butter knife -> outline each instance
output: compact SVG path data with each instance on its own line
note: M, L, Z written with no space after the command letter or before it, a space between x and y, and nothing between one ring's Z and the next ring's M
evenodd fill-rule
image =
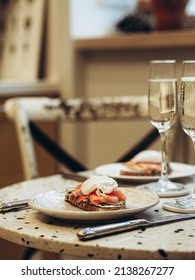
M28 204L28 199L23 199L25 200L21 200L6 202L1 204L0 207L0 213L8 212L9 211L13 210L22 209L28 207L29 207Z
M30 206L28 204L29 199L24 199L22 200L17 200L13 201L5 202L1 204L0 205L0 213L9 212L7 211L23 209ZM74 180L81 182L82 182L89 178L86 176L75 173L64 172L60 174L64 177L64 178Z
M73 180L81 182L83 182L88 179L90 178L88 177L87 176L75 173L67 172L62 172L59 174L63 175L61 176L67 179Z
M118 233L124 231L130 230L143 227L155 226L168 223L190 219L195 218L195 214L181 214L179 215L173 215L161 217L157 219L155 218L150 219L146 220L147 219L138 219L125 221L109 224L92 227L87 227L82 229L78 231L77 235L80 240L88 240L94 238L111 234Z

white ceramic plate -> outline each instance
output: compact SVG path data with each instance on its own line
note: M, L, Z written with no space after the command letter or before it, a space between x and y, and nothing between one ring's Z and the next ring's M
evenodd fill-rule
M138 182L144 183L145 182L150 182L158 180L159 176L134 176L120 175L120 171L122 168L123 163L111 163L103 165L102 165L95 168L95 172L99 175L106 175L111 177L117 180L122 180ZM170 165L172 169L172 171L170 175L169 176L170 179L177 179L194 175L195 173L195 167L194 165L179 163L171 162Z
M29 201L29 205L34 209L40 212L54 217L71 220L72 221L92 221L105 220L110 219L110 220L127 217L128 216L139 212L144 211L154 206L159 203L159 198L157 195L147 192L133 189L121 188L125 195L126 195L127 199L126 206L127 204L127 209L114 210L104 211L84 211L72 205L64 200L65 192L59 191L50 191L45 193L41 193L35 196Z

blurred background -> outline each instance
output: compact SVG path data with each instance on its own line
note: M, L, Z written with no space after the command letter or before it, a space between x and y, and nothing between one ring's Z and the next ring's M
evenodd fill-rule
M185 59L195 59L195 0L184 1L174 0L151 0L145 1L131 0L0 0L0 188L20 181L24 179L15 128L12 122L5 117L3 105L8 98L28 96L42 96L67 98L80 97L147 95L148 64L151 59L176 59L178 79L181 73L181 62ZM39 123L40 127L74 156L83 162L90 170L101 164L112 162L132 147L152 128L151 124L147 121L78 124L72 123L59 125L49 122ZM177 146L177 151L171 154L171 159L176 161L194 163L191 140L178 129ZM59 172L59 167L54 161L39 145L35 144L42 177ZM9 244L2 240L0 244L0 258L13 258L21 254L21 245L14 250L5 250ZM150 148L160 149L158 139Z

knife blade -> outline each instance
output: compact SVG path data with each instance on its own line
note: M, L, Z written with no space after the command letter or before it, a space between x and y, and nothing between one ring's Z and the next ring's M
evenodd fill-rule
M79 239L83 241L96 238L107 235L121 232L138 228L143 227L149 227L179 221L195 218L195 214L181 214L179 215L174 215L166 216L156 219L157 218L147 219L138 219L125 221L109 224L91 227L87 227L82 229L78 231L77 235Z
M24 200L20 200L5 202L1 204L0 205L0 213L9 212L7 211L23 209L24 208L29 207L28 203L29 199L22 199ZM60 174L65 178L67 179L74 180L81 182L82 182L88 179L89 177L75 173L67 172L61 172Z
M67 172L62 172L60 173L64 178L74 180L81 182L83 182L88 179L90 178L88 177L87 176L75 173Z

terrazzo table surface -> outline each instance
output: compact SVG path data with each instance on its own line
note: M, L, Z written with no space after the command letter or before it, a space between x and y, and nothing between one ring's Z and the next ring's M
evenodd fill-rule
M54 218L38 212L38 211L26 208L22 210L13 212L8 212L0 215L0 237L15 243L29 247L36 248L61 254L61 257L80 259L145 259L195 259L195 219L172 223L142 230L139 229L87 241L80 241L75 233L84 226L77 223ZM64 190L65 186L72 186L78 183L76 181L66 180L60 175L53 175L55 176L46 177L23 182L0 189L0 202L29 198L39 193L54 190ZM158 217L164 215L174 214L161 209L161 203L148 210L141 213L141 217L145 218L150 217Z

